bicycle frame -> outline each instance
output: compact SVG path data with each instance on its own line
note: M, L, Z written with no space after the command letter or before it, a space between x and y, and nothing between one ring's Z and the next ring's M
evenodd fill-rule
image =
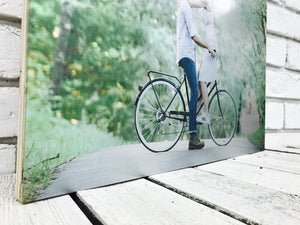
M160 109L164 116L172 119L179 120L185 122L187 122L187 117L190 113L187 111L170 111L169 114L171 115L166 115L166 113L174 100L176 96L180 91L183 84L185 84L186 96L188 105L188 107L190 103L189 99L189 95L186 76L184 73L184 77L181 81L175 76L168 74L156 71L151 70L147 72L147 75L149 79L149 81L152 87L157 101L159 105ZM166 109L165 110L163 109L157 96L157 94L152 82L151 74L157 74L175 79L178 83L176 87L176 91ZM215 81L212 88L210 90L207 96L211 96L212 92L216 89L216 93L218 92L217 81ZM170 116L173 114L174 115L179 115L184 116L184 119ZM202 109L204 105L203 101L200 107L197 112L197 115L201 109ZM218 101L219 107L221 110L220 105L219 97L218 95ZM207 85L208 88L211 84L211 82L210 81ZM201 94L198 99L199 101L202 97L202 96ZM221 111L221 115L223 116L223 114Z
M186 74L181 78L168 74L151 70L146 73L149 79L145 86L138 86L139 92L135 101L135 124L137 133L139 138L145 147L151 151L156 152L161 152L170 150L177 142L183 132L186 132L185 128L189 126L189 110L186 109L187 105L190 105L188 84ZM208 126L209 134L215 143L220 146L225 146L231 141L234 135L237 123L237 116L235 104L231 95L225 90L218 90L217 80L206 85L210 88L208 92L209 100L209 110L210 122ZM197 109L197 115L204 106L203 100ZM164 142L164 146L159 146L154 143ZM186 91L183 96L182 91L183 85ZM197 125L202 125L202 122L197 122ZM199 100L202 98L201 94L198 99ZM224 105L220 102L224 100Z

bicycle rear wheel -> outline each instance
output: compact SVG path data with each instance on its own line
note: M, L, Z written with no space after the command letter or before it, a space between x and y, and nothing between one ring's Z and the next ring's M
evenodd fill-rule
M223 90L218 90L213 96L209 104L209 114L210 118L209 131L212 138L215 143L220 146L224 146L228 144L232 139L236 130L237 124L237 116L235 104L233 99L227 91Z
M135 114L135 124L138 137L144 146L152 152L164 152L169 150L176 144L180 137L184 126L184 122L170 117L170 111L185 111L185 107L181 92L176 93L176 88L174 84L168 80L160 78L162 79L157 79L150 82L145 86L139 96L139 99L136 105ZM171 101L173 96L175 97L167 111L166 110Z

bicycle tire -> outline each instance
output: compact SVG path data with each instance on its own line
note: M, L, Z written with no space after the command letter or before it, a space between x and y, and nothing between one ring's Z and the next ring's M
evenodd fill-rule
M140 93L136 104L135 113L135 125L137 134L142 144L149 150L153 152L165 152L173 148L180 138L184 127L184 122L182 121L172 119L166 116L169 111L185 111L185 104L181 92L178 92L165 115L162 114L160 106L164 110L169 104L176 91L176 86L169 80L162 78L158 78L147 83Z
M221 146L225 146L230 143L235 133L237 125L237 116L236 107L233 99L231 95L225 90L218 90L213 96L209 103L209 109L210 123L208 127L210 135L212 139L217 145Z

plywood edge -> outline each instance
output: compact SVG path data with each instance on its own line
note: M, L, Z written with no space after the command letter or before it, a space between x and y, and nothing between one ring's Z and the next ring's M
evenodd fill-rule
M16 182L15 195L18 200L22 202L22 193L23 177L24 155L25 132L25 128L26 122L25 124L26 112L26 96L27 88L26 84L27 78L27 65L28 47L27 43L28 39L29 24L29 0L23 0L23 8L22 25L21 48L21 61L20 72L19 95L19 120L17 148L16 176Z

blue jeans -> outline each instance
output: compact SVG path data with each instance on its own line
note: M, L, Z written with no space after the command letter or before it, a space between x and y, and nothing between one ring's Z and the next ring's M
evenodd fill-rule
M198 90L198 84L196 71L195 62L189 58L185 57L179 61L179 65L183 67L184 71L185 74L188 80L189 85L191 92L189 107L189 133L197 133L196 113L197 108Z

